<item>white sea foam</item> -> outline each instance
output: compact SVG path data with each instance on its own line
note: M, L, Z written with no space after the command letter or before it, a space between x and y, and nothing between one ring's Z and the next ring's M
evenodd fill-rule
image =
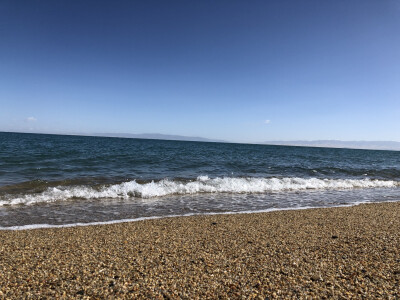
M76 198L81 199L94 199L109 198L116 199L139 198L151 198L170 195L184 195L204 193L230 193L234 194L247 193L259 193L314 190L334 190L362 188L392 188L400 186L400 182L388 180L352 179L329 179L307 178L217 178L212 179L206 176L199 176L196 180L184 182L165 179L157 182L152 182L140 184L135 181L126 182L109 186L104 186L98 189L87 186L59 187L52 187L39 194L27 194L16 197L13 195L4 195L0 200L0 206L9 205L17 205L22 204L27 205L44 202L53 202Z

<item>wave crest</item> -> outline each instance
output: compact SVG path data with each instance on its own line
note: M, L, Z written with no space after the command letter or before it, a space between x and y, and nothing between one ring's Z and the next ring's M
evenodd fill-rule
M176 181L165 179L157 182L141 183L137 183L135 180L118 184L103 186L97 189L89 186L76 186L50 187L46 190L38 194L27 194L16 197L10 194L0 197L0 206L21 204L28 205L38 203L59 201L77 198L80 199L94 199L107 198L116 199L139 198L151 198L170 195L184 195L204 193L230 193L234 194L247 193L259 193L314 190L333 190L363 188L391 188L400 186L400 182L388 180L350 179L334 179L300 178L221 178L219 177L211 179L207 176L199 176L196 180L190 181Z

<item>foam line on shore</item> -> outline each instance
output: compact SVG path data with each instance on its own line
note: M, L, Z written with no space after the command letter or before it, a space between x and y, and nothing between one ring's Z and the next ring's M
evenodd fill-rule
M323 208L328 208L347 207L356 206L361 204L372 203L368 201L358 201L352 203L340 205L328 206L309 206L301 207L279 208L272 208L261 210L234 211L222 212L198 213L191 213L179 215L152 216L148 217L142 217L129 219L125 219L105 221L96 222L63 224L35 224L16 226L4 227L0 227L1 231L9 230L14 231L39 229L58 228L84 227L88 226L107 225L125 223L135 222L160 219L171 218L183 217L200 216L223 215L250 214L266 213L278 211L301 210ZM380 203L399 202L397 201L386 201L382 202L372 202L375 203Z

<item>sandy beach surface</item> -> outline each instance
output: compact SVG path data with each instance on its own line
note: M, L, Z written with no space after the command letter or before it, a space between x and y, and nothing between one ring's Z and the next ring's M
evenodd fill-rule
M394 203L366 204L342 208L330 208L250 214L185 217L96 226L15 231L0 231L0 298L131 298L176 299L233 298L237 299L266 298L377 298L395 299L400 297L400 202Z

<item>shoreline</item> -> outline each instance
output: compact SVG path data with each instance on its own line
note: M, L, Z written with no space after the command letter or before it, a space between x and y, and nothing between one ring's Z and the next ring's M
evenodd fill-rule
M356 202L342 205L326 206L307 206L303 207L281 208L272 208L261 210L234 211L202 213L191 213L180 215L171 215L157 216L141 217L128 219L124 219L105 221L100 221L84 223L80 222L76 223L62 224L36 224L20 225L4 227L0 227L0 231L18 231L25 230L48 229L67 228L110 225L116 224L120 224L152 220L156 220L168 218L182 218L187 217L210 216L228 215L253 214L260 214L281 211L290 211L320 209L341 208L350 207L367 204L392 203L400 202L400 201L385 201L381 202Z
M268 212L207 215L156 219L114 224L28 230L0 230L0 275L2 282L0 289L0 298L41 297L66 297L167 298L250 298L267 297L274 298L307 296L340 298L359 297L399 297L400 265L400 202L381 202L342 207L293 210L281 210Z

